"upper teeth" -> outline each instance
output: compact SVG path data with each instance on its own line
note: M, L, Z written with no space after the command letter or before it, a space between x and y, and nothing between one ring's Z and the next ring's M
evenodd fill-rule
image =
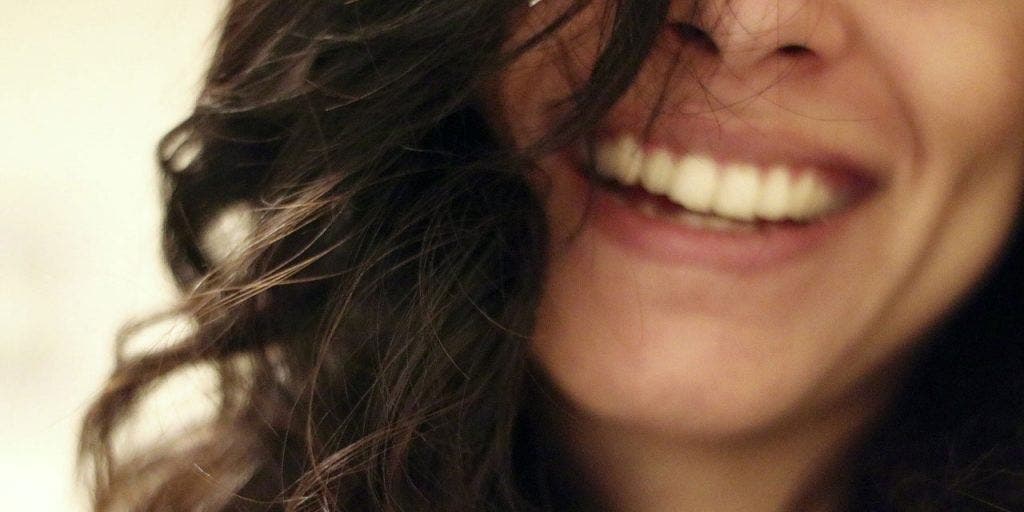
M692 211L710 213L730 219L748 221L759 219L774 221L786 219L805 221L823 216L842 207L845 199L824 181L818 172L809 169L798 173L791 167L779 164L764 168L751 164L736 163L722 164L707 156L696 154L677 157L662 149L649 150L641 146L633 137L626 135L613 140L606 140L597 147L596 164L598 173L626 185L639 185L651 193L665 195L674 202Z

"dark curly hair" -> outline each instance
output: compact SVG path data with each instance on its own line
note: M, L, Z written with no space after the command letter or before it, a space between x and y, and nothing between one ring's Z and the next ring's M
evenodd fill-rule
M85 418L80 447L80 467L91 476L95 510L169 511L366 510L514 511L596 509L582 484L573 480L531 407L546 395L525 354L545 264L546 232L539 198L529 184L531 158L585 135L631 84L668 10L668 0L618 0L610 2L614 20L592 73L565 101L569 109L551 133L529 148L512 150L491 131L479 106L479 92L521 54L559 29L588 3L581 0L519 47L507 48L508 34L525 5L518 0L231 0L224 18L219 45L194 112L160 143L159 160L165 182L164 251L184 298L172 312L127 326L121 336L116 369ZM1024 339L1019 318L1022 301L1021 237L1013 235L1004 259L969 299L935 331L899 398L854 459L855 510L943 511L1024 509ZM141 401L171 375L196 367L216 370L219 398L212 416L174 436L138 448L119 443ZM127 344L144 327L168 318L188 320L192 328L180 339L156 351L130 351ZM225 214L248 214L244 240L226 253L210 243L209 234Z

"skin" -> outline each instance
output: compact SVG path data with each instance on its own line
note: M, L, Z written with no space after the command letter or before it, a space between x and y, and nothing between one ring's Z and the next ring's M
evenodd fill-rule
M784 130L833 145L864 160L876 171L880 186L856 208L844 228L801 256L760 270L742 272L705 265L669 264L630 250L602 233L584 213L586 188L563 153L552 153L538 162L553 244L532 350L562 401L551 418L583 470L596 490L613 508L623 510L781 510L805 499L802 510L833 510L842 506L842 479L812 482L843 455L881 410L914 349L927 341L927 332L974 286L999 253L1018 210L1024 155L1024 3L999 0L711 0L696 23L716 43L718 52L666 30L632 87L607 117L641 130L665 84L669 84L655 124L667 130L704 122L710 132L771 139ZM587 71L598 49L602 1L597 0L553 39L520 59L502 78L490 104L495 122L514 145L526 146L553 124L552 101L565 95ZM546 0L525 14L512 41L524 39L568 5L560 0ZM687 4L673 5L672 21L686 22ZM795 44L800 52L779 50ZM672 66L678 57L690 64Z

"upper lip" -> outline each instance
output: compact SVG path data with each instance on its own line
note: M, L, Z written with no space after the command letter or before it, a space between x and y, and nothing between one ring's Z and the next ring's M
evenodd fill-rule
M731 125L714 120L692 116L679 119L658 118L649 130L645 130L645 121L634 123L609 121L597 131L597 140L628 134L637 138L645 147L660 148L678 156L697 154L708 156L724 164L733 163L753 164L763 168L775 165L782 165L795 169L811 169L822 174L825 180L840 188L865 192L883 187L889 178L883 173L884 166L871 162L866 150L839 148L837 140L825 141L820 138L811 137L798 130L775 127L760 127L750 123Z

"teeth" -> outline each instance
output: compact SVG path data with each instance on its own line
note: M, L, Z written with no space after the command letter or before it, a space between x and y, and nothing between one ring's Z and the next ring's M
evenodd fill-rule
M681 210L670 214L670 218L675 221L697 229L730 232L752 232L757 231L757 226L751 223L734 220L713 215L706 215L685 210ZM647 217L656 219L665 217L666 213L663 209L653 202L649 201L640 201L636 206L640 213Z
M805 173L796 179L796 184L791 188L790 217L797 220L805 220L813 218L819 215L821 211L826 211L831 208L832 204L838 202L829 188L818 179L810 173Z
M723 165L704 155L692 154L677 158L663 149L647 150L631 136L624 136L598 147L596 161L598 174L628 186L637 185L654 194L664 195L691 212L714 214L701 216L698 222L712 229L725 228L708 225L708 217L749 223L759 219L771 221L787 220L808 221L819 218L840 208L844 200L825 183L819 173L808 170L797 171L784 165L776 165L766 169L750 164L735 164Z
M755 167L748 165L733 165L726 168L720 179L720 185L712 209L717 215L727 218L742 220L753 221L760 191L760 171Z
M698 214L686 211L684 211L674 216L675 220L679 221L685 224L698 229L731 232L754 232L758 229L755 224L733 220L717 216Z
M674 182L672 189L668 195L673 201L692 211L703 213L710 212L718 186L718 178L714 163L710 158L699 156L693 156L684 159L677 167L677 176Z
M665 151L661 150L657 150L648 156L646 161L643 161L643 171L640 176L640 181L643 187L648 191L658 194L665 194L669 189L672 183L671 182L675 174L675 169L676 165L671 155Z
M789 206L790 216L795 219L802 219L808 217L812 211L815 192L815 188L813 180L807 173L797 178L791 190Z
M634 185L638 182L643 166L644 155L642 149L635 139L625 135L612 144L603 144L599 146L596 156L596 161L598 172L609 178L613 178L626 185ZM607 172L612 174L603 174Z
M772 168L764 178L756 210L761 217L767 220L776 221L785 218L788 209L791 185L791 174L787 168L777 166Z

